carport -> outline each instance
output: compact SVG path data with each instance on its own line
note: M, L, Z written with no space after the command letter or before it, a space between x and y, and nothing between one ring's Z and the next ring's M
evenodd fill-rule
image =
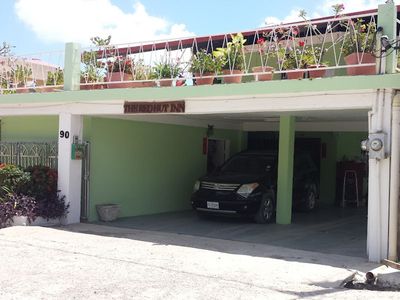
M208 137L230 140L232 145L231 154L247 148L250 133L276 133L278 137L280 159L279 164L277 224L261 226L241 220L199 220L192 212L159 214L157 208L163 200L163 196L159 199L146 198L149 207L153 206L151 215L126 218L116 221L115 225L147 230L163 230L187 234L245 241L267 243L303 249L358 256L365 256L366 232L366 198L366 192L360 196L360 207L341 207L335 196L336 177L336 162L346 155L348 159L361 158L360 141L368 136L368 114L376 97L375 91L357 92L307 93L298 94L294 97L275 95L266 95L262 97L240 97L198 98L186 99L186 112L182 114L141 114L108 115L95 118L106 120L109 125L117 119L133 124L140 122L165 125L163 134L168 135L168 125L178 125L185 128L195 126L202 132L194 142L197 146L189 151L202 151L202 139L208 135L211 126L215 133ZM320 138L325 149L321 151L321 188L320 211L308 214L292 212L292 197L291 193L293 160L296 151L294 145L296 138ZM190 190L195 178L191 182L176 175L177 183L175 187L184 190ZM124 212L125 216L149 214L149 210L145 211L138 207ZM167 187L159 175L153 187L160 189L161 195ZM154 156L161 156L166 149L159 145L158 149L149 149ZM96 152L96 145L104 145L105 141L95 141L100 137L94 134L93 151ZM240 137L233 142L232 134L218 133L225 130L234 131L233 136ZM189 194L182 193L187 199L180 199L189 206ZM204 172L207 164L204 153L202 161ZM117 135L118 129L109 133L108 138ZM342 150L349 142L352 146L350 150ZM171 207L165 210L177 211L182 209ZM134 154L128 161L137 160ZM98 193L92 193L92 198L98 197ZM112 137L112 144L119 143ZM176 167L175 174L182 174ZM141 138L140 143L147 143ZM122 209L128 207L123 203ZM135 132L136 137L142 134ZM190 156L194 153L185 153ZM107 193L105 188L102 193ZM179 148L179 144L174 145Z
M185 112L165 113L124 113L125 100L108 100L118 98L119 93L112 91L83 91L65 95L72 98L69 104L61 103L43 107L40 103L26 104L23 112L12 104L3 104L3 137L12 136L11 119L16 118L15 124L24 124L16 116L32 116L25 125L28 129L39 119L45 129L48 125L43 115L58 115L59 131L68 131L71 137L77 136L79 140L88 140L91 145L90 183L89 202L81 205L87 205L90 221L97 221L96 204L115 202L121 206L121 218L152 214L157 216L161 213L182 211L190 209L190 196L194 181L206 172L207 156L203 153L204 139L212 125L214 132L212 137L231 141L231 155L247 148L249 133L278 133L279 161L277 204L277 225L260 226L248 223L238 223L245 235L251 237L251 230L255 232L253 241L258 240L257 231L262 230L267 234L273 226L275 234L288 233L287 243L294 239L290 234L314 231L315 235L314 241L305 240L301 247L314 248L317 240L322 239L319 221L332 220L332 225L324 224L328 228L337 226L337 230L326 230L323 236L340 238L329 241L325 245L347 244L353 240L365 244L366 201L358 208L337 209L337 213L329 217L325 214L309 215L292 214L291 198L292 173L296 137L319 138L324 144L326 159L321 159L321 212L329 213L331 208L335 208L335 165L337 160L348 153L336 151L351 143L353 153L360 156L359 141L375 130L378 125L390 133L390 118L382 118L378 116L390 115L390 106L386 105L384 111L379 107L386 101L391 101L391 90L363 89L359 90L332 88L339 87L353 78L329 78L331 91L316 80L308 82L284 81L271 82L266 89L263 83L256 82L243 85L218 85L210 87L195 87L166 90L145 89L139 93L129 91L129 103L150 103L178 101L185 101ZM388 162L384 160L373 166L380 168L380 179L375 175L369 182L369 206L375 206L368 215L368 254L380 255L386 251L387 237L383 234L387 228L387 216L378 215L378 211L384 211L387 204L387 178ZM70 211L67 222L76 222L81 216L80 189L80 161L71 160L70 151L73 139L59 138L59 177L60 186L70 203ZM347 214L347 210L358 216L347 225L340 226L340 216ZM279 240L273 235L264 239L271 242ZM219 229L221 223L206 223ZM351 254L364 253L365 251L355 250ZM291 90L287 93L281 93L282 89ZM224 233L229 236L229 226ZM142 99L156 99L147 102ZM371 185L374 195L371 199ZM356 133L357 139L351 138ZM303 220L306 228L301 226Z
M283 226L276 224L256 224L248 219L227 218L212 216L205 218L199 218L194 211L176 212L142 216L121 218L111 223L105 222L97 222L105 225L147 231L156 231L227 240L237 241L255 244L264 244L281 247L317 252L357 257L366 257L366 232L367 227L366 208L358 208L322 207L311 214L305 213L295 213L292 220L292 224Z

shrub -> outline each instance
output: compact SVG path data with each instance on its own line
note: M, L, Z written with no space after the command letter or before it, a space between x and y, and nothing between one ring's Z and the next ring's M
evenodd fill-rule
M0 197L3 197L7 193L15 193L19 194L25 189L30 180L30 174L24 171L20 168L14 165L9 164L9 165L4 164L0 164L0 187L1 185L0 193Z
M34 197L39 201L43 199L55 197L53 196L57 194L57 185L58 175L57 171L48 167L44 166L32 166L34 167L29 167L25 170L30 174L30 179L25 192L26 193Z
M7 193L0 201L0 227L7 225L12 222L12 218L15 216L26 216L29 223L33 222L37 217L37 207L35 199L32 197L20 194L11 193Z
M67 213L69 205L65 204L64 197L59 196L57 188L57 171L48 167L40 166L35 166L27 168L25 172L19 168L13 165L8 165L0 164L0 182L1 186L0 195L0 226L5 226L9 224L14 216L27 216L30 223L38 217L42 217L48 220L54 218L59 218L63 216Z
M65 197L60 197L58 193L57 186L58 175L57 171L45 166L32 166L34 167L29 167L25 170L30 174L30 180L27 186L26 194L35 198L37 203L36 210L37 215L47 219L58 218L63 216L67 213L69 205L66 205L64 201Z

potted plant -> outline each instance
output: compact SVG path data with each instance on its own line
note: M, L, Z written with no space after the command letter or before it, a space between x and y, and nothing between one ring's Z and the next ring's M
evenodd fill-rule
M115 83L109 83L108 86L110 88L127 88L132 86L128 81L133 81L133 74L134 62L132 58L128 56L122 57L124 56L117 56L107 61L107 82L117 82Z
M359 18L355 22L351 20L346 24L341 24L347 28L342 46L342 52L345 57L344 58L347 65L354 65L370 63L375 63L377 58L373 55L376 35L376 24L372 21L366 25L364 20ZM375 66L368 66L356 67L347 67L347 75L371 75L376 74L376 70Z
M159 82L161 87L171 86L173 81L173 79L177 78L182 72L182 70L178 63L173 62L169 59L165 59L164 61L157 64L155 66L153 70L157 77L157 78L161 80Z
M254 77L256 81L263 81L272 80L274 68L272 66L268 66L268 63L269 59L275 57L275 52L272 50L274 50L272 46L266 42L264 38L260 38L257 40L258 50L260 55L261 61L261 66L256 66L252 68L253 74L254 72Z
M238 76L230 76L224 77L224 83L240 83L243 75L243 71L245 68L244 45L246 41L241 33L235 35L231 35L231 42L228 42L225 48L217 48L213 53L214 57L222 60L222 73L225 75L231 75L235 74Z
M326 75L326 69L322 69L328 66L330 64L327 62L322 62L324 52L326 51L319 46L306 46L303 48L302 55L303 59L305 68L309 69L308 74L309 74L309 78L318 78L325 77Z
M156 74L151 66L145 64L143 59L139 59L138 61L134 63L133 72L133 80L138 82L133 82L132 88L133 87L152 87L156 86L155 78L156 79L157 78L157 74Z
M287 79L302 79L304 76L304 70L300 70L306 68L306 63L302 56L301 44L300 42L299 47L294 48L288 47L280 47L277 51L278 62L283 70L290 71L286 73Z
M95 50L88 51L84 51L82 55L81 62L82 60L81 69L81 84L80 89L84 90L91 89L101 89L105 86L101 82L104 82L105 76L107 72L105 62L101 60L97 57L99 51L105 51L109 46L111 40L111 36L109 36L105 39L98 37L94 37L90 39L92 43L95 47Z
M341 49L344 56L345 63L348 65L354 65L370 63L375 63L376 59L373 54L374 50L377 28L376 23L372 20L367 25L363 19L359 18L355 21L351 19L347 21L339 21L340 26L345 28L345 32ZM347 69L347 75L371 75L376 74L376 70L375 66L365 66L359 67L349 66ZM336 17L344 17L342 13L345 8L343 4L334 4L332 8Z
M201 48L197 53L192 56L191 63L191 71L196 79L196 85L212 84L214 79L214 75L219 73L221 71L223 60L221 57L216 57L211 53L207 53L207 51Z

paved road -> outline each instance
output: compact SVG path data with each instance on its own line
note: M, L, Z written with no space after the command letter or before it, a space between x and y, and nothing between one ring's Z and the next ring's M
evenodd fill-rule
M11 227L0 230L0 299L198 299L295 299L299 298L318 299L398 299L398 293L394 292L360 291L341 288L339 283L356 269L364 272L376 266L361 258L324 254L258 244L239 242L161 232L153 232L86 224L80 224L58 228L24 227Z

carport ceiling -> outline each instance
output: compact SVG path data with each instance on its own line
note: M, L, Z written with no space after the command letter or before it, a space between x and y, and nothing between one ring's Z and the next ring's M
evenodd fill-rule
M338 110L320 111L312 110L314 111L276 112L260 112L238 113L199 114L177 114L171 115L161 114L123 115L105 116L108 117L153 122L163 122L167 120L174 120L183 122L186 121L222 121L239 123L248 122L279 122L279 115L291 115L296 116L296 120L299 122L344 122L342 121L351 122L367 122L368 118L368 110L362 109L358 110Z
M224 114L214 114L192 115L184 115L185 118L191 119L214 120L228 120L246 122L275 122L279 121L279 115L295 115L298 122L325 122L348 121L368 121L368 110L343 110L337 111L331 110L329 111L309 111L285 112L278 113L276 112L267 112Z

